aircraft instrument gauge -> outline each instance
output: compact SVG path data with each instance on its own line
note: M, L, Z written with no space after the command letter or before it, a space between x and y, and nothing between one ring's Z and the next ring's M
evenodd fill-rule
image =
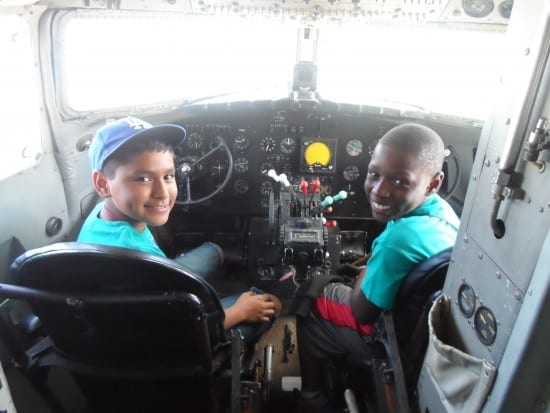
M501 2L498 7L500 15L504 18L509 19L510 17L513 6L513 0L506 0L502 2Z
M293 153L295 150L297 145L295 139L291 137L284 137L281 141L280 145L280 149L282 153L289 154Z
M350 182L354 181L359 178L360 174L359 168L357 166L353 165L347 165L343 172L343 176L346 181Z
M465 317L470 318L473 314L475 309L476 299L475 294L473 289L470 285L466 284L462 284L459 289L458 294L458 303L460 310Z
M240 134L235 137L233 144L235 150L240 151L244 151L249 147L250 143L250 142L247 136L243 134Z
M272 163L268 162L263 162L260 166L260 173L263 175L267 175L267 174L270 169L274 169L274 167Z
M301 171L311 173L333 173L335 169L334 163L335 157L335 149L336 147L334 139L317 139L315 140L308 140L303 142L301 158Z
M350 156L355 157L360 155L363 151L363 143L360 141L356 139L351 139L353 140L348 141L346 145L346 153Z
M494 8L494 4L493 0L462 0L462 6L466 14L471 17L479 18L484 17L488 15L492 12Z
M249 189L249 185L247 180L241 179L237 179L234 183L234 190L236 194L243 194L247 193Z
M262 151L267 152L269 153L274 151L276 145L275 142L274 138L268 136L263 138L260 142L260 147Z
M494 341L496 337L497 331L497 324L496 319L493 313L489 308L482 306L476 311L474 319L474 326L479 340L485 345L491 345Z
M249 162L246 158L242 157L241 157L234 159L234 165L233 163L234 170L235 172L240 173L245 173L248 171L249 167Z
M203 139L200 133L198 132L190 132L187 138L186 145L191 149L199 149L203 144Z
M272 190L272 182L268 181L264 181L261 183L260 190L261 194L265 196L268 196Z
M219 176L223 176L223 175L226 171L228 166L226 161L221 160L217 160L213 162L213 163L210 167L210 174L212 177Z

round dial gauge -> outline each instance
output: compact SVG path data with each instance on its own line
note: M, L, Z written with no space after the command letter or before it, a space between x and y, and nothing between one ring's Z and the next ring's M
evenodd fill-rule
M466 14L469 16L477 18L484 17L491 13L494 8L494 4L493 0L462 0L462 6Z
M234 170L235 172L240 173L245 173L248 171L249 167L249 160L243 157L239 157L234 160L234 165L233 163Z
M360 141L356 139L351 139L353 140L348 141L346 145L346 153L351 156L354 157L359 156L363 151L363 143Z
M317 165L328 166L331 160L332 155L329 147L326 143L317 141L312 143L305 149L304 156L306 162L308 166Z
M507 19L509 19L511 15L511 13L513 6L513 0L506 0L499 4L499 12L501 16Z
M359 168L357 166L353 165L348 165L344 170L343 172L343 176L346 181L350 182L354 181L359 178L360 174Z
M190 132L187 138L186 143L187 147L191 149L198 149L202 146L203 142L203 138L199 132Z
M249 147L250 143L249 139L246 135L242 134L240 134L235 137L233 144L235 150L240 151L244 151Z
M267 152L273 152L276 146L274 138L268 136L263 138L260 142L260 147L262 151Z
M226 172L227 168L227 161L217 160L210 167L210 175L214 177L217 176L221 176Z
M270 169L274 169L274 165L268 162L265 162L260 165L260 171L262 175L267 175L267 174Z
M261 194L267 197L272 190L272 182L268 181L264 181L261 183L260 190Z
M487 345L491 345L494 341L496 337L497 331L497 324L496 319L493 313L489 308L482 306L476 312L474 318L474 325L478 338L483 344Z
M239 194L243 194L247 193L249 189L249 182L243 179L237 179L234 183L234 189L235 193Z
M296 141L294 138L290 137L284 137L281 141L280 145L280 149L282 153L289 154L293 153L295 150L297 146Z
M458 301L459 307L464 316L468 318L472 316L474 312L475 308L476 301L475 294L473 289L470 285L466 284L462 284L458 292Z

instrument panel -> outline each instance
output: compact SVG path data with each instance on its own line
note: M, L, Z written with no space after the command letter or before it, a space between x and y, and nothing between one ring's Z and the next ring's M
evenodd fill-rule
M363 184L371 154L378 140L387 130L408 120L398 116L381 115L357 110L306 108L295 109L289 102L288 107L280 108L273 102L263 105L255 102L241 104L207 105L188 108L184 121L176 122L187 129L187 140L176 151L176 165L203 159L198 166L190 183L192 195L196 198L218 186L231 174L229 181L215 197L204 203L184 207L187 211L198 207L202 211L214 211L219 214L268 216L270 194L279 188L280 184L267 175L270 170L286 175L295 192L306 199L311 196L311 182L318 179L320 183L319 193L321 199L328 195L332 196L343 190L348 193L347 199L334 205L332 215L336 217L357 218L370 218L370 209L363 190ZM219 138L223 139L232 159L222 152L212 154L212 149ZM180 197L183 201L188 187L180 184ZM304 181L308 184L309 190L304 190Z
M321 182L320 191L321 198L327 195L333 195L344 189L349 193L348 208L344 204L335 206L335 213L353 216L368 216L368 206L362 189L371 150L381 135L396 123L332 113L314 113L306 111L284 110L262 111L234 110L227 113L223 111L209 110L179 123L186 128L188 135L186 141L176 149L176 164L199 159L211 150L214 140L221 137L230 149L232 158L232 171L228 171L229 163L226 154L220 153L208 157L198 169L191 191L199 196L202 190L210 190L221 182L227 173L231 172L230 182L217 196L201 208L213 207L218 203L223 205L222 213L235 214L268 215L269 195L280 184L268 176L268 170L275 170L277 174L285 174L299 196L310 197L312 193L300 191L300 183L306 180L310 185L314 178Z

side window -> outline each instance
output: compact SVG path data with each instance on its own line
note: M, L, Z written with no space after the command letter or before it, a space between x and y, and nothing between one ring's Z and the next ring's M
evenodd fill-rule
M14 15L0 15L0 70L0 142L0 180L5 178L33 165L39 161L42 152L39 122L39 111L38 88L33 59L29 26L21 17Z

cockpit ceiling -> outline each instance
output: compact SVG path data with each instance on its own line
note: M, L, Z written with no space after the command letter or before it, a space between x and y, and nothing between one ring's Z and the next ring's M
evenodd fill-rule
M47 0L43 1L29 0L0 0L0 6L28 4L37 4L52 8L73 7L113 9L131 9L171 11L199 14L250 16L268 16L292 19L303 23L337 22L354 20L368 22L416 24L441 24L458 28L463 27L487 30L502 30L507 26L514 0L303 0L128 0Z

